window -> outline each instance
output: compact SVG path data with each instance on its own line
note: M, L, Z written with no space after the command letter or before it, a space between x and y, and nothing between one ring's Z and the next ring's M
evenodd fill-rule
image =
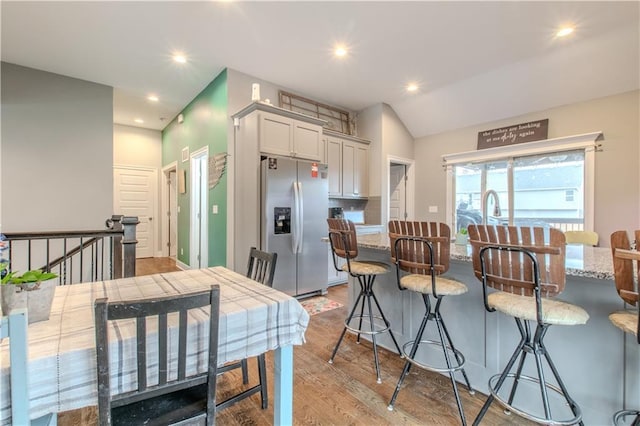
M447 212L452 228L457 230L474 223L482 223L486 212L488 224L554 227L563 230L593 229L593 178L595 141L600 134L581 135L588 138L584 141L566 143L568 138L527 143L516 146L497 148L442 156L448 171L447 194L448 201ZM490 190L495 191L497 198L491 194L487 198L487 207L483 210L483 197Z

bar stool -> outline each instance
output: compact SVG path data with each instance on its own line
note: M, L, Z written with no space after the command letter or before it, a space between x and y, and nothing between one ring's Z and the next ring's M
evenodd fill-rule
M327 220L329 227L329 239L333 255L333 259L335 270L348 272L352 277L356 278L360 286L360 291L351 311L345 322L345 326L328 362L332 365L335 356L347 330L357 334L357 343L360 344L360 334L370 335L372 341L377 379L377 383L381 383L378 353L376 339L376 335L388 331L399 353L401 352L397 342L390 328L390 323L386 318L373 291L373 285L377 275L389 273L389 266L381 262L357 260L358 252L355 224L349 220L331 218ZM368 319L370 326L369 330L363 330L363 319ZM342 267L338 267L338 258L346 259L346 263ZM379 315L373 315L372 299L377 307ZM368 315L364 313L365 303L368 308ZM354 315L358 307L360 307L359 315ZM352 322L358 322L357 328Z
M586 311L578 306L552 299L565 289L565 238L563 233L556 229L550 229L508 226L470 225L468 230L473 252L473 265L475 276L482 282L485 308L490 312L499 311L514 318L521 336L520 341L502 373L491 377L488 385L490 394L473 424L479 424L494 399L511 412L538 423L560 425L581 424L581 409L570 396L552 360L543 340L551 325L574 325L585 324L589 317ZM518 384L522 380L538 384L544 410L544 418L514 406L513 402ZM564 397L574 416L567 420L557 420L552 417L548 394L548 389ZM536 365L537 377L522 375L527 354L533 354ZM507 377L514 380L508 399L498 394ZM557 387L545 379L542 361L543 355L557 383ZM514 373L510 373L519 355L521 357ZM487 287L491 287L499 291L488 293ZM531 323L536 325L535 332L531 332ZM545 243L545 234L548 234L548 243Z
M413 365L431 371L449 374L462 424L467 425L455 378L455 372L460 370L471 395L475 393L463 368L465 361L463 354L455 348L440 311L441 304L445 296L454 296L466 293L468 289L466 285L453 279L441 276L449 270L450 250L450 229L446 224L431 222L419 222L389 221L389 234L391 246L391 256L396 266L397 281L400 291L408 290L421 294L426 309L423 319L414 340L403 344L402 353L407 360L387 409L392 410L403 382ZM416 354L421 344L440 346L443 352L447 368L424 364L416 360ZM439 335L439 341L421 339L430 319L435 322ZM437 301L432 308L430 295ZM455 357L455 364L451 356Z
M618 293L625 303L639 307L633 310L624 310L610 314L609 318L612 323L626 333L635 335L638 343L640 344L640 318L638 309L640 309L638 287L638 283L634 277L634 268L636 272L636 277L640 276L640 252L633 250L626 231L616 231L611 236L611 246L613 258L614 273L616 288ZM618 425L625 417L633 415L635 418L632 425L640 425L640 410L634 409L627 409L616 412L613 418L614 425ZM635 242L640 241L640 230L635 230Z

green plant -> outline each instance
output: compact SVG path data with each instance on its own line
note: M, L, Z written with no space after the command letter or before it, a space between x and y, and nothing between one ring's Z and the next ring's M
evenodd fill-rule
M1 284L9 284L20 285L30 283L39 283L51 279L59 277L57 274L49 272L44 272L40 270L31 270L25 272L20 276L17 271L8 273L1 279Z
M467 228L463 227L457 232L462 235L467 235L468 233L468 232Z

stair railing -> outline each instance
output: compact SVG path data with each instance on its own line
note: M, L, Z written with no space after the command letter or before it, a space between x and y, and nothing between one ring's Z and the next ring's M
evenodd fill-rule
M58 274L61 285L83 282L91 282L135 276L136 241L136 227L139 218L119 215L113 215L106 223L106 228L100 230L15 233L4 233L9 245L9 271L23 271L37 269Z

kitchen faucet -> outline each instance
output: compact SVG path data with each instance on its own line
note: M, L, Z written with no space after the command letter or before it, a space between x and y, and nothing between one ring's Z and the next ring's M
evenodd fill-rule
M483 195L482 204L482 224L487 226L488 214L488 200L490 195L493 195L494 200L494 204L493 217L501 217L501 212L498 195L496 191L492 189L486 191Z

